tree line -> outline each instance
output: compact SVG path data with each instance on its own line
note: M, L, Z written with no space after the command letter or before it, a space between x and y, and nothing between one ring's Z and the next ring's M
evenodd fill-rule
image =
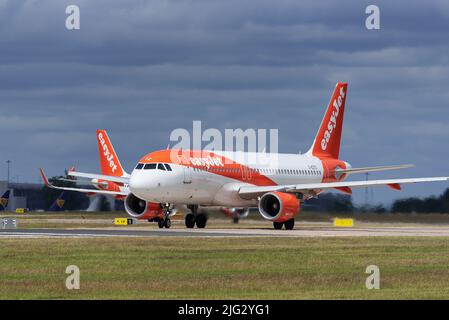
M392 206L388 208L381 204L373 205L366 205L357 206L353 204L351 196L337 193L324 193L315 198L308 200L302 207L310 211L325 212L345 212L349 213L356 212L383 213L429 213L449 213L449 188L439 196L431 196L424 198L411 197L409 198L399 199L393 202Z

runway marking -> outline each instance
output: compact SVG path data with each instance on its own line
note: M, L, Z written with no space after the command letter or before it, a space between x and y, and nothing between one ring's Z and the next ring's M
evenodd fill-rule
M449 237L449 227L431 227L427 226L422 228L416 227L382 227L346 228L342 229L338 228L324 227L308 228L300 227L295 230L245 229L167 229L152 229L148 230L136 229L51 229L22 229L0 230L0 238L84 238L88 237L92 238L107 237L153 237L157 236L176 237L350 237L373 236L422 236L429 237L434 236Z

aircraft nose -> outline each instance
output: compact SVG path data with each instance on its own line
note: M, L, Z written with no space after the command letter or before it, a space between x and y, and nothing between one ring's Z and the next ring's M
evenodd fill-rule
M144 194L147 189L149 189L148 181L143 174L137 173L132 173L132 174L130 178L129 185L130 191L134 194L138 196Z

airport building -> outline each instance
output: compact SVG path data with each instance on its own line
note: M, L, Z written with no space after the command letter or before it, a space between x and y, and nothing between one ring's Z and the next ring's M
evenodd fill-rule
M0 197L6 190L10 190L10 196L7 208L7 211L14 211L18 208L25 208L31 211L44 210L48 210L48 201L46 204L44 188L43 184L33 183L17 183L4 181L0 181ZM103 200L104 199L109 203L108 207L113 210L124 210L123 205L123 201L116 201L111 197L98 196L85 198L87 196L75 193L68 192L70 193L67 210L76 210L99 211L105 210ZM58 196L55 194L54 199Z
M42 184L32 183L15 183L4 181L0 181L0 194L2 194L7 190L11 191L9 202L7 207L8 211L15 211L16 208L27 208L30 210L37 210L44 209L44 201L42 195L42 191L43 187Z

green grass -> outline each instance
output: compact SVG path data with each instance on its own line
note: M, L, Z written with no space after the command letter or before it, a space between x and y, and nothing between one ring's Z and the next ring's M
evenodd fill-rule
M0 239L0 299L200 299L388 299L449 298L449 239L443 238L381 237L367 238L200 238L155 237L151 238L53 239ZM81 289L70 291L65 288L65 267L72 264L79 265L81 272ZM366 290L365 285L365 268L371 264L379 265L381 275L381 290Z

